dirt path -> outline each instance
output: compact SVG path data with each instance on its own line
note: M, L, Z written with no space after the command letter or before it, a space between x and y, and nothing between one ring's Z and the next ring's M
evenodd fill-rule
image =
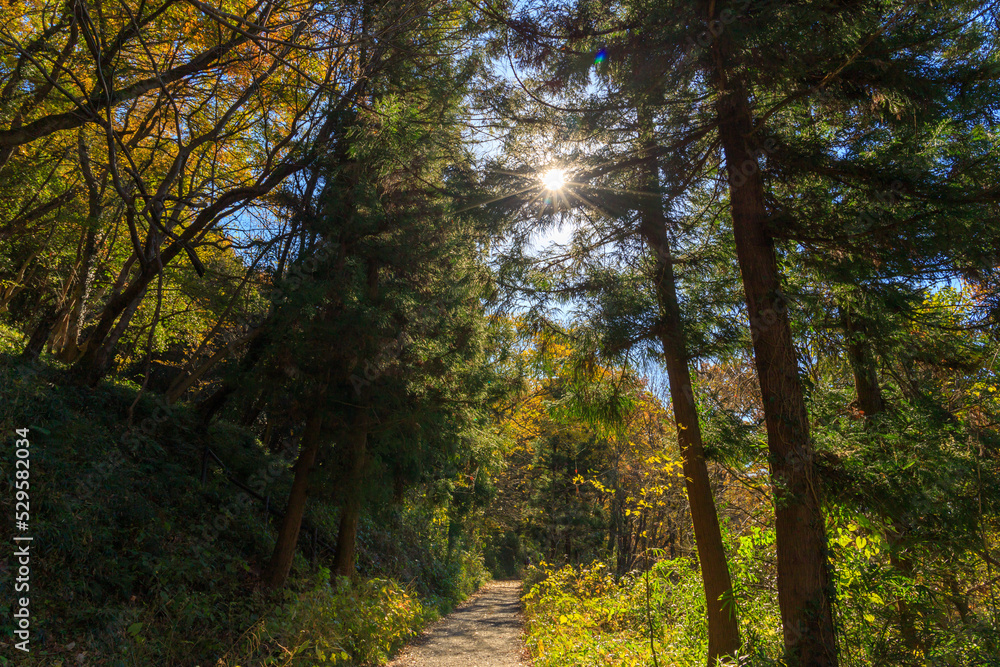
M403 651L388 667L526 667L531 664L521 640L522 624L520 599L521 583L517 581L497 581L487 585L453 612L432 626L417 640Z

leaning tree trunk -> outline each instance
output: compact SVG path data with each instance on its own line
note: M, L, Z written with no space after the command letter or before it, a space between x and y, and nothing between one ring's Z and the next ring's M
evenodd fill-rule
M36 251L31 253L28 257L22 264L15 279L11 281L9 285L0 292L0 313L6 312L10 303L25 287L30 280L34 272L33 266L37 266L35 260L40 251ZM29 280L25 280L25 273L32 268L32 274L29 274Z
M47 344L50 355L54 349L61 349L69 323L70 315L71 300L69 295L76 282L76 277L82 262L82 258L78 257L76 262L67 279L57 302L59 305L61 313L51 331L48 337Z
M731 581L704 453L698 413L694 399L685 339L676 290L672 256L660 192L658 170L651 130L651 118L640 110L640 130L647 134L643 147L648 156L643 164L644 191L652 194L645 197L640 213L640 233L655 258L654 273L655 287L661 313L659 332L667 373L687 492L705 593L709 640L708 645L708 665L715 665L720 658L734 658L740 646L739 632Z
M258 327L236 341L232 341L219 349L210 357L189 373L181 372L174 379L165 396L168 403L176 402L206 373L222 360L232 354L242 346L257 339L264 330L263 327ZM259 355L252 358L255 364Z
M32 361L36 361L40 355L43 349L53 327L61 315L61 310L54 307L52 307L44 313L29 339L21 354L21 359Z
M56 304L46 311L31 335L27 344L20 355L24 359L34 361L38 359L47 342L51 349L51 345L54 334L53 330L57 328L69 315L67 296L75 280L71 275L67 280ZM0 306L0 313L5 309ZM79 266L79 261L74 269Z
M114 307L106 306L104 315L83 344L84 352L77 361L73 370L85 385L96 386L106 374L115 356L115 351L118 341L130 322L145 295L146 282L140 290L129 290L112 299ZM118 318L107 318L109 312L115 312Z
M341 507L341 513L333 569L334 574L340 576L353 577L355 573L355 559L357 530L362 507L361 497L367 446L368 426L366 414L357 418L346 443L348 450L347 455L349 468L344 500Z
M832 667L838 663L825 525L804 396L798 375L798 365L778 269L774 240L768 230L763 183L756 153L747 145L755 130L747 92L737 75L729 78L727 69L732 65L728 31L722 33L714 43L714 70L712 78L717 94L715 110L728 178L734 236L750 323L755 361L767 431L771 480L775 507L778 600L782 619L785 649L788 661L799 667Z
M275 589L283 587L290 571L298 540L308 494L308 475L315 461L320 444L323 418L321 409L317 409L309 416L303 436L301 450L294 467L294 479L272 556L262 576L264 583L268 588Z

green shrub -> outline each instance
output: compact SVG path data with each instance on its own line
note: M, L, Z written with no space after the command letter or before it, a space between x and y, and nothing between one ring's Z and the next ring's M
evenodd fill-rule
M704 600L699 580L688 559L680 558L657 562L648 575L648 606L647 601L647 577L642 574L632 573L617 581L603 562L597 562L586 568L576 569L568 565L560 569L530 568L525 581L538 581L524 597L528 619L528 643L536 660L536 667L568 667L578 665L609 667L635 667L653 664L650 637L651 625L658 659L662 665L703 665L707 642L704 626Z
M438 617L435 607L421 602L413 593L392 580L380 579L360 580L353 584L346 578L339 577L331 581L328 568L321 568L315 576L312 586L304 592L289 594L289 602L275 611L245 634L237 648L229 652L219 664L229 667L252 665L291 667L321 665L380 665L427 624Z

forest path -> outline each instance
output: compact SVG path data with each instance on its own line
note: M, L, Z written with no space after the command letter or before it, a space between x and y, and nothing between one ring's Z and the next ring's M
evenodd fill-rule
M520 599L521 581L496 581L488 584L468 600L457 607L453 612L436 623L386 667L526 667L531 664L521 638L523 624Z

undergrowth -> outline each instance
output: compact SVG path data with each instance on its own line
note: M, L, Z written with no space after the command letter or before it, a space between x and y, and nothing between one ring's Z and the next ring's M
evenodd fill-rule
M555 570L544 565L530 570L525 585L537 581L524 596L528 628L528 644L536 660L535 667L567 667L574 665L629 667L653 665L649 636L652 625L656 652L661 665L703 665L707 638L704 626L703 597L696 571L692 577L690 561L686 559L657 561L648 574L631 573L617 581L608 567L601 561L580 569L568 565Z
M439 617L439 611L393 580L381 579L362 580L353 584L342 576L331 581L329 569L322 568L316 573L312 587L292 596L289 602L250 628L232 649L221 658L216 667L234 667L248 664L286 667L314 665L381 665L425 625Z
M68 383L57 364L22 364L18 358L0 352L0 429L4 433L0 464L0 514L13 517L13 433L16 428L30 428L31 449L32 619L30 653L19 657L17 664L51 667L151 667L305 666L319 664L378 665L428 622L448 611L487 579L481 555L472 548L448 550L445 532L421 524L423 513L408 500L394 510L388 530L365 518L359 532L359 577L353 582L331 579L325 565L333 555L323 551L314 565L306 558L308 547L296 555L291 579L282 594L267 593L259 586L259 575L273 547L277 526L261 504L248 501L217 467L210 468L205 485L201 481L201 447L206 444L221 457L235 478L247 481L263 470L275 471L265 492L274 500L287 497L291 462L268 451L248 429L219 421L206 433L198 429L193 411L181 404L165 412L157 395L145 393L135 406L129 438L125 425L139 387L129 382L106 383L93 390ZM0 562L0 634L12 637L13 572L9 549ZM327 544L336 541L337 507L318 498L310 504L307 518ZM0 655L0 665L13 664Z
M539 565L528 569L524 587L528 645L535 659L535 667L648 667L700 667L705 665L708 643L701 575L693 558L660 559L646 573L635 571L617 580L610 568L600 561L585 567ZM956 619L928 614L920 617L921 627L927 626L919 653L906 653L906 647L892 631L899 624L895 600L903 599L916 610L929 587L901 581L886 566L886 546L870 534L866 537L851 517L831 516L834 581L837 590L836 625L843 646L840 664L851 667L912 664L946 667L980 667L1000 665L995 651L996 629L983 622L965 622L965 632L957 633L947 626ZM775 590L774 530L754 528L728 544L729 560L743 647L732 663L757 667L784 667L780 617Z

